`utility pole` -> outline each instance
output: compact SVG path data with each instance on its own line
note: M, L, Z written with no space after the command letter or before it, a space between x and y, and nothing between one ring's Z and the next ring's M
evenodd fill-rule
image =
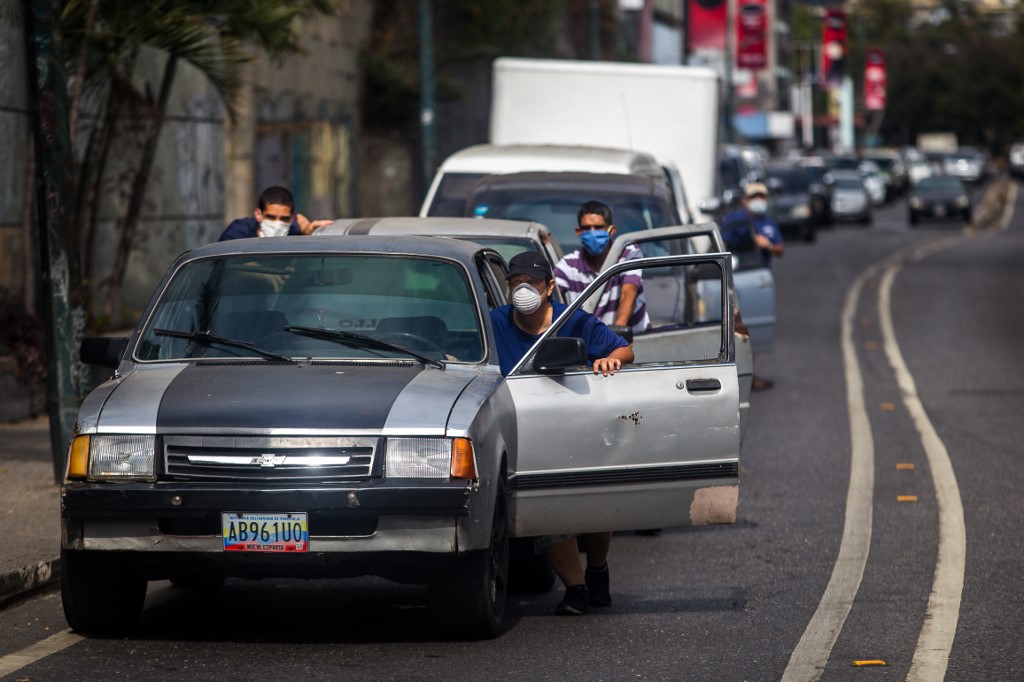
M436 148L434 36L432 13L432 0L419 0L420 74L420 126L421 130L423 187L424 194L435 172Z
M599 4L599 0L589 0L588 5L588 45L589 59L595 61L600 60L600 47L599 24L600 19Z
M47 399L55 480L63 479L64 461L79 402L81 383L80 367L76 354L84 324L81 296L81 280L77 232L74 228L75 191L73 158L70 141L67 83L63 65L58 20L60 9L60 0L24 0L26 40L36 159L36 190L41 266L41 283L46 303L44 316L48 354L48 388Z

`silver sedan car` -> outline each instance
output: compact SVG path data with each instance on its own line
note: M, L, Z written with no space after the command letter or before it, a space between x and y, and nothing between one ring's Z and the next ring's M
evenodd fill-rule
M872 210L872 201L859 171L833 170L831 174L833 178L831 206L833 218L837 221L854 221L869 224L873 221Z
M493 637L501 631L509 579L509 542L512 537L734 522L738 500L739 426L730 257L721 253L644 258L613 266L563 312L505 377L500 370L490 310L507 302L506 263L494 249L455 239L373 235L292 237L234 240L198 248L179 257L165 275L130 339L85 339L82 360L114 372L86 398L78 413L61 493L63 607L70 626L81 633L118 634L132 630L144 606L147 580L169 579L182 586L212 586L229 577L343 577L367 574L430 585L431 613L444 632L463 637ZM720 287L721 310L714 321L698 323L679 289L679 306L648 333L634 363L606 378L587 366L584 341L563 333L574 314L612 275L639 269L651 283L695 269Z

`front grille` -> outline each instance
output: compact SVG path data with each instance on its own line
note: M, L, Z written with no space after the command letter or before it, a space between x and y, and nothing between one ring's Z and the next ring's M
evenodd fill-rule
M302 481L311 482L367 479L373 475L377 452L381 451L378 438L336 437L238 437L164 436L165 476L175 480L289 482Z

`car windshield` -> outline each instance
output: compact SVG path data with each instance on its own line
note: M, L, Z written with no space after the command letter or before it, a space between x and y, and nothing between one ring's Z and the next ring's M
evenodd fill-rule
M806 193L811 180L801 169L792 168L794 169L771 169L768 173L768 178L777 182L781 191L787 193Z
M863 182L857 178L840 177L835 179L835 187L838 189L863 191Z
M477 182L487 174L481 173L449 173L444 174L439 183L437 191L428 209L428 216L457 217L461 216L465 202Z
M962 183L957 177L941 176L932 176L921 180L916 186L918 190L930 192L957 193L966 193Z
M435 258L402 255L304 254L235 256L197 260L179 268L158 299L134 355L141 362L211 358L245 358L266 357L337 359L412 359L416 356L378 344L359 343L338 335L301 333L289 327L354 333L405 348L426 357L453 362L480 362L483 358L483 342L478 307L465 271L455 263Z
M466 214L482 218L496 218L537 222L546 225L566 253L579 248L579 239L575 232L578 210L582 204L595 198L595 191L583 188L573 188L562 191L526 190L494 190L477 193L468 204ZM670 203L655 196L630 194L618 194L604 190L600 193L600 200L612 207L613 221L619 234L678 224L678 220Z

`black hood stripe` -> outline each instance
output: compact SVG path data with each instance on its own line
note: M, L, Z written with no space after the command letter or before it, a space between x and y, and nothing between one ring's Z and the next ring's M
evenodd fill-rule
M267 363L263 366L195 363L176 376L166 388L157 416L157 431L163 433L182 430L287 429L351 429L373 431L383 428L393 405L399 395L423 369L421 365L398 365L386 368L327 363L320 365Z

